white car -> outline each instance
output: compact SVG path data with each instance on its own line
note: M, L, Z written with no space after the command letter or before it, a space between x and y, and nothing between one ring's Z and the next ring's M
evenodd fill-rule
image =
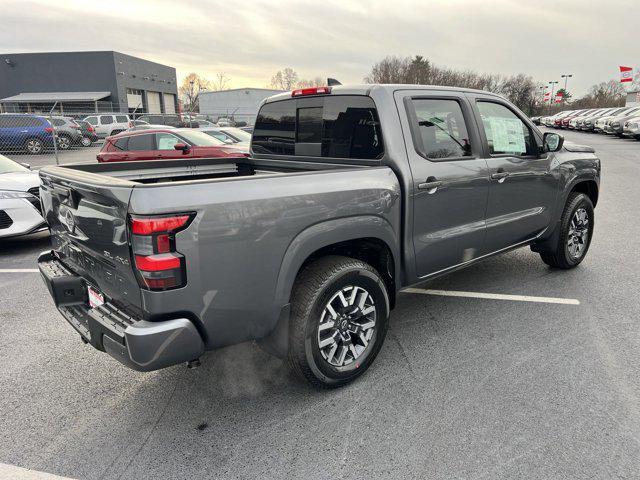
M39 194L40 179L38 174L0 154L0 238L9 237L31 233L43 229L46 225L41 213Z
M197 129L227 144L231 144L236 146L246 148L248 151L251 139L251 134L234 127L206 127Z
M640 140L640 116L634 117L625 122L623 129L623 136L635 138L636 140Z
M96 114L84 118L83 121L86 121L94 127L96 135L100 138L105 138L109 136L117 134L129 129L133 124L127 114Z

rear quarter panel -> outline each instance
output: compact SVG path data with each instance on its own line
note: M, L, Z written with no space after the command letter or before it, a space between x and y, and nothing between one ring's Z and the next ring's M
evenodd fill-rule
M131 198L130 213L153 214L172 212L197 212L196 217L189 227L176 236L177 250L185 255L187 264L187 286L177 290L162 292L142 291L143 308L153 316L179 312L189 314L199 325L209 349L264 336L275 327L281 309L288 299L287 293L277 292L283 276L294 277L300 261L289 261L290 265L283 272L283 260L291 248L300 248L301 244L323 236L322 242L316 241L311 248L321 248L323 241L333 243L345 240L343 231L362 230L363 236L376 230L369 225L378 223L396 252L399 244L400 206L398 179L388 167L374 167L281 175L246 177L235 180L191 182L160 186L141 186L135 188ZM314 229L309 239L302 233Z

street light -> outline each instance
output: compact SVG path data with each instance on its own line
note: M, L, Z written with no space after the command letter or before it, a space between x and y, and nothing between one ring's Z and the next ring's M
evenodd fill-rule
M568 78L570 78L574 75L570 74L563 74L562 73L561 78L564 78L564 87L563 104L563 106L566 100L567 86Z
M550 105L552 101L553 102L554 95L554 91L555 85L559 83L558 81L550 81L549 83L551 86L552 91L551 92L550 101Z

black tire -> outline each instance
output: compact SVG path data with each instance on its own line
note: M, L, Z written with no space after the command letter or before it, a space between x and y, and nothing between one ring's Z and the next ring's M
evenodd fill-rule
M541 259L549 266L562 269L570 269L575 267L581 263L585 258L589 248L593 234L594 226L594 210L593 205L589 197L581 193L571 193L568 198L563 211L560 224L560 232L557 245L553 251L540 252ZM583 245L578 255L572 254L569 244L571 226L575 215L580 210L585 211L588 218L588 223L585 229L588 235L584 242L579 244Z
M305 379L315 386L323 388L335 388L348 383L364 373L374 360L381 348L388 330L389 304L389 296L383 280L375 269L362 261L342 256L327 256L307 265L298 275L292 292L288 358L291 369L300 377ZM320 323L326 308L327 303L340 292L344 292L345 296L354 291L360 295L364 292L369 305L363 310L368 310L374 305L373 315L375 323L370 334L364 331L353 333L341 329L346 321L350 328L358 330L357 325L369 325L372 315L368 313L368 318L355 312L349 318L347 310L338 314L340 328L324 329L320 332ZM323 352L320 347L320 335L328 335L337 339L335 352L338 357L326 352L334 347L328 345ZM350 337L351 346L346 348L342 336ZM359 335L370 336L367 344ZM351 348L362 349L356 356ZM354 301L347 309L358 308ZM330 363L333 358L335 362L345 363L340 365L334 365ZM341 356L343 347L348 352Z
M83 147L90 147L92 144L93 143L90 137L86 136L83 136L80 142Z
M26 152L33 155L42 154L44 151L44 146L43 141L35 137L26 140L24 144L24 148Z
M71 148L72 144L72 139L67 135L60 135L58 138L57 143L58 149L63 150L68 150Z

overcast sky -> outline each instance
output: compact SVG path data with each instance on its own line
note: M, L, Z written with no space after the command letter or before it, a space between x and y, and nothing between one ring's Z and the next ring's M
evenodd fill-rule
M0 30L0 49L5 53L84 50L115 50L176 67L180 78L191 71L211 77L221 71L231 79L229 87L265 87L277 70L290 66L303 78L332 76L344 82L361 82L373 63L388 55L423 55L439 65L501 74L526 73L543 82L560 79L562 73L574 74L568 89L581 96L591 84L618 77L618 65L640 66L639 32L640 4L639 0L612 0L608 1L572 0L389 0L385 1L205 0L156 1L112 0L99 2L83 0L0 0L2 23Z

